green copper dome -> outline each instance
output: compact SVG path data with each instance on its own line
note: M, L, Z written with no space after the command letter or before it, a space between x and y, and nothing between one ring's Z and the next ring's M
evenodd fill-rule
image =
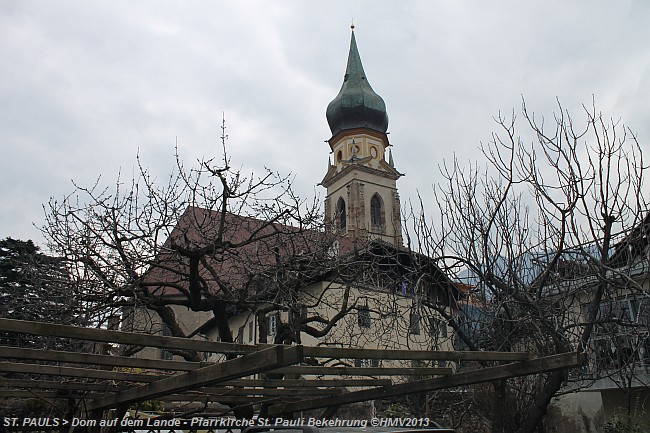
M326 115L329 126L333 135L343 130L355 128L368 128L385 133L388 126L388 118L384 101L378 94L374 92L365 75L357 47L353 30L351 38L350 50L343 84L336 98L330 102L327 108Z

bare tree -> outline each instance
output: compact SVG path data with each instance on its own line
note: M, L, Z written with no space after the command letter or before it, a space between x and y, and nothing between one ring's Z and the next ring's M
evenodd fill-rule
M305 232L318 227L319 221L315 205L307 206L293 193L290 179L269 170L261 176L246 176L241 170L233 169L224 144L222 161L200 160L195 168L186 169L177 154L177 166L164 185L160 184L138 160L138 176L126 185L120 178L114 190L100 187L99 183L89 188L77 186L76 190L62 201L51 200L46 211L47 222L43 230L52 250L61 253L74 268L76 278L84 283L82 295L90 307L97 305L97 314L113 314L109 307L121 309L126 305L143 305L158 312L174 334L183 336L167 308L171 305L181 305L195 311L219 311L228 303L243 303L259 295L259 288L251 287L249 280L274 259L274 248L284 247L287 251L298 244L307 245ZM237 267L238 279L224 279L227 270L216 268L224 263ZM262 252L261 241L268 250Z
M211 328L222 342L242 342L244 326L233 327L233 316L242 315L258 325L256 343L300 344L305 336L335 346L360 347L372 339L380 348L383 341L399 342L408 332L390 298L405 298L407 285L410 299L447 298L451 289L445 277L429 260L398 247L343 237L323 225L317 201L304 202L293 193L291 179L269 170L261 176L245 176L241 170L234 168L226 153L224 126L222 160L200 160L195 168L186 168L177 155L175 170L163 185L138 161L137 177L129 182L118 180L115 189L77 186L75 191L61 201L51 200L46 210L46 224L43 229L50 250L65 259L74 279L75 297L84 303L95 326L100 326L117 314L123 315L123 324L139 331L163 332L176 337L193 338ZM162 355L176 355L192 361L204 360L201 353L175 350ZM359 325L359 316L367 313L372 326ZM187 313L199 318L200 322L188 326ZM125 347L122 354L131 355L141 348ZM237 413L241 416L252 416L251 406ZM308 360L313 363L328 364L339 360ZM405 272L408 267L421 270L424 274ZM421 302L412 302L412 308L425 308Z
M118 181L114 190L100 187L99 182L91 188L77 186L75 191L61 201L51 200L46 210L46 225L42 228L50 250L64 258L74 277L75 297L82 301L97 326L106 323L109 316L131 312L138 324L159 323L165 331L176 337L193 337L193 331L183 324L178 311L202 312L216 329L221 340L227 342L235 341L228 320L236 309L257 309L261 305L274 305L274 299L285 298L300 281L304 282L318 273L317 261L327 249L316 204L302 202L293 192L290 178L268 170L261 176L246 176L240 169L234 169L226 153L224 125L222 160L200 160L195 168L186 168L178 156L176 169L162 186L139 161L136 178L128 182ZM200 354L189 351L179 351L173 353L194 361L201 360ZM125 354L131 354L139 348L129 348Z
M432 221L422 213L416 219L411 242L418 245L426 255L439 258L448 273L473 286L467 307L454 316L440 310L455 330L456 338L468 350L528 350L540 355L573 351L588 351L593 343L594 327L599 319L599 307L605 299L616 299L627 294L642 295L646 272L639 273L635 266L641 256L630 246L645 248L642 238L645 234L647 207L643 179L645 171L641 149L633 133L620 122L606 118L593 105L584 107L585 121L580 124L558 103L558 111L550 121L536 116L523 104L521 118L500 116L495 119L500 129L482 149L487 162L485 171L475 164L465 169L457 159L442 167L446 183L434 191L439 217ZM566 371L558 371L539 377L493 384L492 432L532 432L541 427L548 405L572 376ZM513 394L518 405L515 409L505 401Z

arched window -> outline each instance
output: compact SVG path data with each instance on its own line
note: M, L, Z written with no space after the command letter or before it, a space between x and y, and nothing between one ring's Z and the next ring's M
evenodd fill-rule
M338 201L336 206L336 210L338 222L338 227L342 230L346 229L346 207L345 202L341 196Z
M337 154L337 162L340 162L342 159L342 152L340 149Z
M378 194L374 194L371 199L370 205L371 221L371 225L375 227L379 227L383 225L383 207L381 198Z

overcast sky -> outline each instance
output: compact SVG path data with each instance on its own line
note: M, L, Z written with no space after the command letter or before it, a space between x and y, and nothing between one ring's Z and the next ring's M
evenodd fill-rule
M60 198L74 190L72 181L88 187L101 175L103 184L111 185L120 171L131 174L137 154L161 178L173 168L174 143L178 140L180 156L187 162L218 155L221 117L225 112L232 160L247 170L261 170L264 166L295 175L297 191L306 198L325 191L317 185L325 174L330 147L323 141L331 137L324 111L341 87L349 47L351 19L368 81L386 102L396 168L407 175L397 182L404 205L420 191L426 197L439 179L438 166L455 155L468 162L479 158L478 147L496 128L492 116L520 108L523 94L531 111L550 116L559 98L567 109L575 111L595 95L597 107L606 115L620 118L637 133L645 151L650 151L650 1L487 1L437 0L389 2L367 1L37 1L0 0L0 236L43 241L36 227L44 223L42 206L52 197Z

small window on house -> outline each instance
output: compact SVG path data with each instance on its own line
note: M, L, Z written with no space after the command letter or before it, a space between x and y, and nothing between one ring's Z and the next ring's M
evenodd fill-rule
M358 326L361 328L369 328L371 324L371 320L370 313L369 309L366 307L362 307L358 309Z
M443 321L441 321L440 324L440 333L439 335L444 338L448 337L447 323Z
M596 317L597 322L601 322L595 326L594 330L595 334L610 335L621 332L621 325L628 325L637 321L637 303L635 299L624 299L608 300L602 301L599 305ZM582 307L584 317L587 321L589 314L589 304L584 304Z
M650 363L650 336L647 336L643 341L643 345L642 349L643 355L643 360L646 364Z
M249 323L248 330L248 341L254 343L254 322L252 319Z
M339 229L344 230L346 229L346 225L347 220L346 215L346 208L345 201L341 198L340 197L337 203L336 210L338 226Z
M433 317L429 317L429 336L436 338L438 337L445 338L448 336L446 323L440 319Z
M371 215L371 225L375 227L379 227L383 225L383 209L381 197L378 194L374 194L371 199L370 205Z
M440 325L438 319L430 316L429 321L429 336L436 338L439 336L439 327Z
M409 334L414 335L419 335L420 333L420 315L415 313L411 313L410 317L409 326Z
M355 359L354 363L355 367L369 367L371 364L371 360L367 359Z
M622 368L628 362L640 361L647 364L650 359L650 338L647 333L650 320L650 297L633 297L601 301L598 307L591 345L596 367L602 369L613 370ZM645 336L640 340L638 336L634 337L629 333L631 328L644 331ZM590 304L583 304L582 311L586 321L589 316Z
M268 335L276 335L277 331L278 323L278 318L277 314L273 314L267 317L267 319L268 320L267 325Z

